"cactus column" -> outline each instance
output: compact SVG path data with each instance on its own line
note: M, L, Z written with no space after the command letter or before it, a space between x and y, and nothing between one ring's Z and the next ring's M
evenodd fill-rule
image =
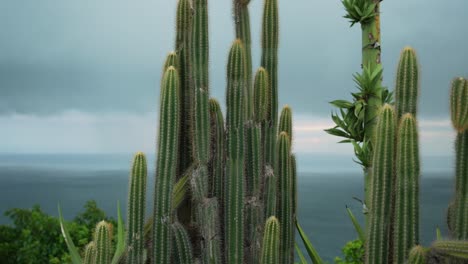
M395 152L395 114L393 108L389 105L385 105L381 110L378 120L376 132L379 136L376 141L373 160L374 168L374 172L372 180L372 184L370 224L368 226L366 245L366 264L377 264L386 263L389 253L388 249L389 235L389 227L391 207L391 199L393 172Z
M177 70L172 66L164 73L161 96L159 126L159 138L157 156L154 203L153 224L153 241L154 245L152 255L152 259L155 263L166 264L171 263L171 246L172 244L170 227L172 215L172 191L176 175L177 163L177 155L179 135L179 121L180 105L179 76Z
M409 250L418 244L419 240L419 172L420 168L419 161L418 138L417 125L415 118L409 113L402 116L398 130L398 137L396 160L395 210L393 220L393 263L404 263L408 256Z
M244 101L243 93L246 85L245 56L245 52L242 44L240 40L236 40L232 46L229 55L227 69L227 125L226 129L227 133L227 172L225 208L225 226L226 260L228 264L238 264L243 263L244 259L243 249L244 235L244 217L243 212L245 191L244 190L244 155L243 151L244 145Z
M145 210L146 204L146 192L147 170L147 165L145 155L139 151L134 158L130 180L128 197L127 224L127 230L126 245L128 245L128 250L126 259L126 263L139 264L143 263L144 239L144 235L143 231L144 227Z

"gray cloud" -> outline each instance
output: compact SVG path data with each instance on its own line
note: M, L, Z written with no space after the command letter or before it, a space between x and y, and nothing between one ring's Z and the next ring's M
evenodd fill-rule
M48 114L59 113L70 109L91 112L111 112L118 111L143 113L154 110L157 100L159 78L164 57L173 47L175 2L142 0L135 3L122 0L85 1L25 0L21 1L3 1L0 16L0 113ZM327 102L339 98L349 98L349 93L355 89L350 75L359 70L361 33L358 25L349 30L349 24L342 18L344 11L339 1L312 1L306 0L280 1L281 36L280 51L280 104L288 103L301 113L328 114L332 109ZM446 116L448 112L448 90L451 77L468 74L468 38L462 12L468 8L468 2L461 0L436 1L432 0L416 0L412 1L382 1L382 29L383 61L385 69L385 84L393 88L395 70L400 49L409 44L417 49L422 67L421 108L423 115ZM210 1L211 77L212 95L224 101L226 55L234 35L231 14L231 0ZM260 58L259 41L262 0L255 0L251 3L254 66L258 67Z

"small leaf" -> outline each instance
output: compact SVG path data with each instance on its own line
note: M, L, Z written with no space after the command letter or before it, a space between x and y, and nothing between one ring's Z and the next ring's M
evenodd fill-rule
M82 264L82 260L79 253L72 240L64 221L60 205L58 207L59 214L59 218L61 230L63 236L68 248L72 262L74 264Z

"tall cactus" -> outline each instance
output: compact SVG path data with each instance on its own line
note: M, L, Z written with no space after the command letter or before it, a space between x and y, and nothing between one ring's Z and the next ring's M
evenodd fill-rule
M127 230L126 245L128 246L128 250L126 259L126 263L133 263L138 264L143 263L144 241L144 223L146 203L146 192L147 168L146 157L142 152L138 152L134 158L129 184L128 204L127 215Z
M92 241L86 245L84 252L83 264L93 264L95 263L96 253L96 245L94 241Z
M455 238L462 240L468 239L468 164L468 93L468 79L457 78L452 82L451 101L450 99L451 109L452 123L457 131L457 138L455 143L456 159L456 178L455 197L451 213L454 234Z
M408 251L419 243L419 175L420 171L417 124L415 118L408 113L402 116L398 130L398 139L396 157L396 180L395 191L396 195L395 206L393 234L393 263L404 263L408 256Z
M410 47L405 47L401 53L400 59L397 71L397 78L395 92L395 98L396 96L395 104L398 120L406 113L410 113L415 117L417 113L417 107L419 84L419 70L418 63L415 50Z
M269 79L268 83L270 87L270 95L268 116L266 130L265 158L267 163L271 165L275 162L276 131L278 120L278 72L277 74L278 57L279 35L278 0L265 0L263 12L262 37L261 44L262 51L261 66L267 71Z
M159 127L159 140L158 144L156 176L155 184L153 230L153 240L154 246L152 254L152 259L157 263L171 263L171 244L172 246L170 225L172 216L172 192L176 174L178 142L179 138L179 121L180 105L179 78L177 70L172 66L164 73L161 97Z
M194 135L194 159L202 165L206 165L208 163L210 147L209 126L209 76L208 72L209 54L208 23L208 5L207 0L193 0L193 7L194 13L192 30L191 49L192 63L193 65L192 70L194 85L194 127L193 131Z
M423 247L419 246L415 246L410 250L408 260L407 264L425 264L426 262L426 251Z
M368 227L366 243L366 264L373 264L386 263L388 256L389 228L391 205L391 198L393 173L395 150L396 129L395 122L395 114L393 108L389 105L383 106L379 115L376 132L379 136L376 140L373 162L374 166L374 171L372 181L371 210L370 219L370 223Z
M244 123L243 92L246 84L245 72L245 52L242 44L240 40L235 40L229 54L227 70L228 81L227 86L227 128L227 172L225 208L225 222L226 230L225 234L226 252L226 260L228 264L242 263L244 257L243 252L244 232L243 211L245 190L244 189L244 155L243 151Z
M280 252L280 225L277 218L272 216L266 221L261 254L260 259L260 264L277 264L281 263L279 252Z
M112 255L111 232L110 228L110 224L104 221L100 221L97 225L95 229L94 239L96 248L95 264L109 264L111 260Z
M290 139L286 132L281 132L278 138L277 148L278 152L276 165L277 163L276 171L279 179L278 186L279 195L277 213L281 228L280 255L281 263L292 263L291 254L291 250L294 246L293 237L294 228L293 223L293 207L292 200L293 202L292 194L291 166L290 153Z

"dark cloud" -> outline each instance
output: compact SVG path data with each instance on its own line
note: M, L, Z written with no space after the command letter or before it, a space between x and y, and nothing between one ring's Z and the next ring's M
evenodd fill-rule
M52 114L71 109L91 112L112 111L143 112L152 111L156 105L161 67L164 57L173 46L175 2L142 0L135 3L122 0L82 1L25 0L4 2L0 11L0 107L0 113L18 112L32 114ZM285 1L280 0L281 38L280 49L280 104L291 104L298 112L320 114L328 114L332 109L326 102L340 98L348 98L354 87L351 77L352 73L359 71L361 33L358 25L351 29L343 17L344 11L339 1L311 1L307 0ZM462 0L440 1L395 1L382 1L382 43L386 85L393 88L395 71L400 49L407 45L417 48L422 68L421 111L424 115L445 116L448 112L448 90L450 80L456 75L468 75L468 39L463 11L467 10L468 2ZM210 1L211 75L211 94L224 101L226 55L233 37L230 1ZM260 40L261 0L254 0L251 5L252 20L254 67L259 65L260 51L258 47Z

